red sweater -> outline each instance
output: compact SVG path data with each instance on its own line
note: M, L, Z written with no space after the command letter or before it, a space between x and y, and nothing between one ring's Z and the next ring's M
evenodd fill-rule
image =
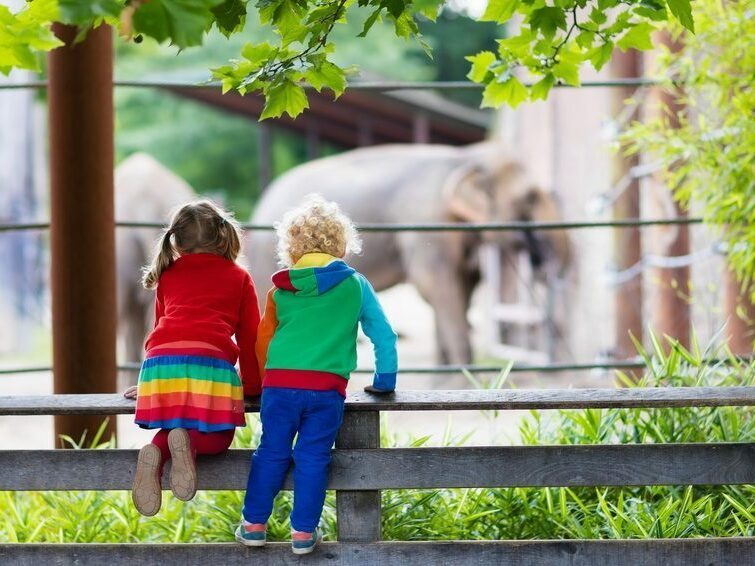
M219 349L218 355L233 365L238 360L245 395L258 395L261 391L261 383L255 351L255 345L260 315L253 280L246 270L232 261L214 254L198 253L181 256L161 275L157 287L155 309L155 326L144 344L147 351L164 344L182 341L205 342Z

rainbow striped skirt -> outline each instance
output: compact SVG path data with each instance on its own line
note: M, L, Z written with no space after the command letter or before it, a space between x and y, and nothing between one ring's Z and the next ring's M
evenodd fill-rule
M149 357L143 362L139 377L135 421L141 428L181 428L194 429L204 432L213 432L245 426L243 392L242 383L233 365L223 359L202 355L156 355Z

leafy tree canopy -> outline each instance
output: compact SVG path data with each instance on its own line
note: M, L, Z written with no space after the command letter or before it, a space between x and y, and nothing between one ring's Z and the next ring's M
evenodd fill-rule
M80 27L82 38L89 28L105 23L118 27L124 37L149 37L159 42L168 42L180 49L201 45L208 31L216 28L229 37L243 30L249 9L256 11L263 26L275 33L273 40L245 43L236 59L213 70L213 77L222 82L224 91L260 92L267 98L262 118L277 117L285 113L295 117L309 106L302 83L308 83L318 90L328 89L338 97L347 86L346 68L334 62L335 43L330 36L336 24L357 19L361 22L359 37L368 35L377 21L389 21L396 37L417 41L430 56L432 49L422 36L418 23L422 18L435 20L445 0L258 0L253 4L245 0L31 0L16 14L0 5L0 71L6 73L13 68L39 69L36 54L60 45L50 28L54 20ZM695 31L689 0L489 0L481 21L504 25L515 18L521 22L517 34L499 41L497 51L482 51L467 58L473 64L468 78L485 85L482 105L491 107L507 104L515 106L524 101L545 98L556 81L578 86L580 65L587 62L598 70L609 60L613 49L650 49L652 30L671 15L690 31ZM523 85L515 72L520 68L536 79L532 86Z

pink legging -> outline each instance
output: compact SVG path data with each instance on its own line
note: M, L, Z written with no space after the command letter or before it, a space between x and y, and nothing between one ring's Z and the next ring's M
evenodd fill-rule
M234 437L235 429L231 429L215 432L206 433L193 429L187 429L191 444L193 455L210 455L219 454L228 449ZM150 442L158 447L161 453L161 468L171 456L168 444L168 434L171 429L160 429Z

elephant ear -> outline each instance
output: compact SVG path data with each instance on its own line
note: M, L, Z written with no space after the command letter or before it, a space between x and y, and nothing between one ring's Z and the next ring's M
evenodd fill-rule
M463 222L480 223L489 221L491 210L491 188L490 175L481 164L466 164L458 167L448 176L443 189L443 195L449 215Z

